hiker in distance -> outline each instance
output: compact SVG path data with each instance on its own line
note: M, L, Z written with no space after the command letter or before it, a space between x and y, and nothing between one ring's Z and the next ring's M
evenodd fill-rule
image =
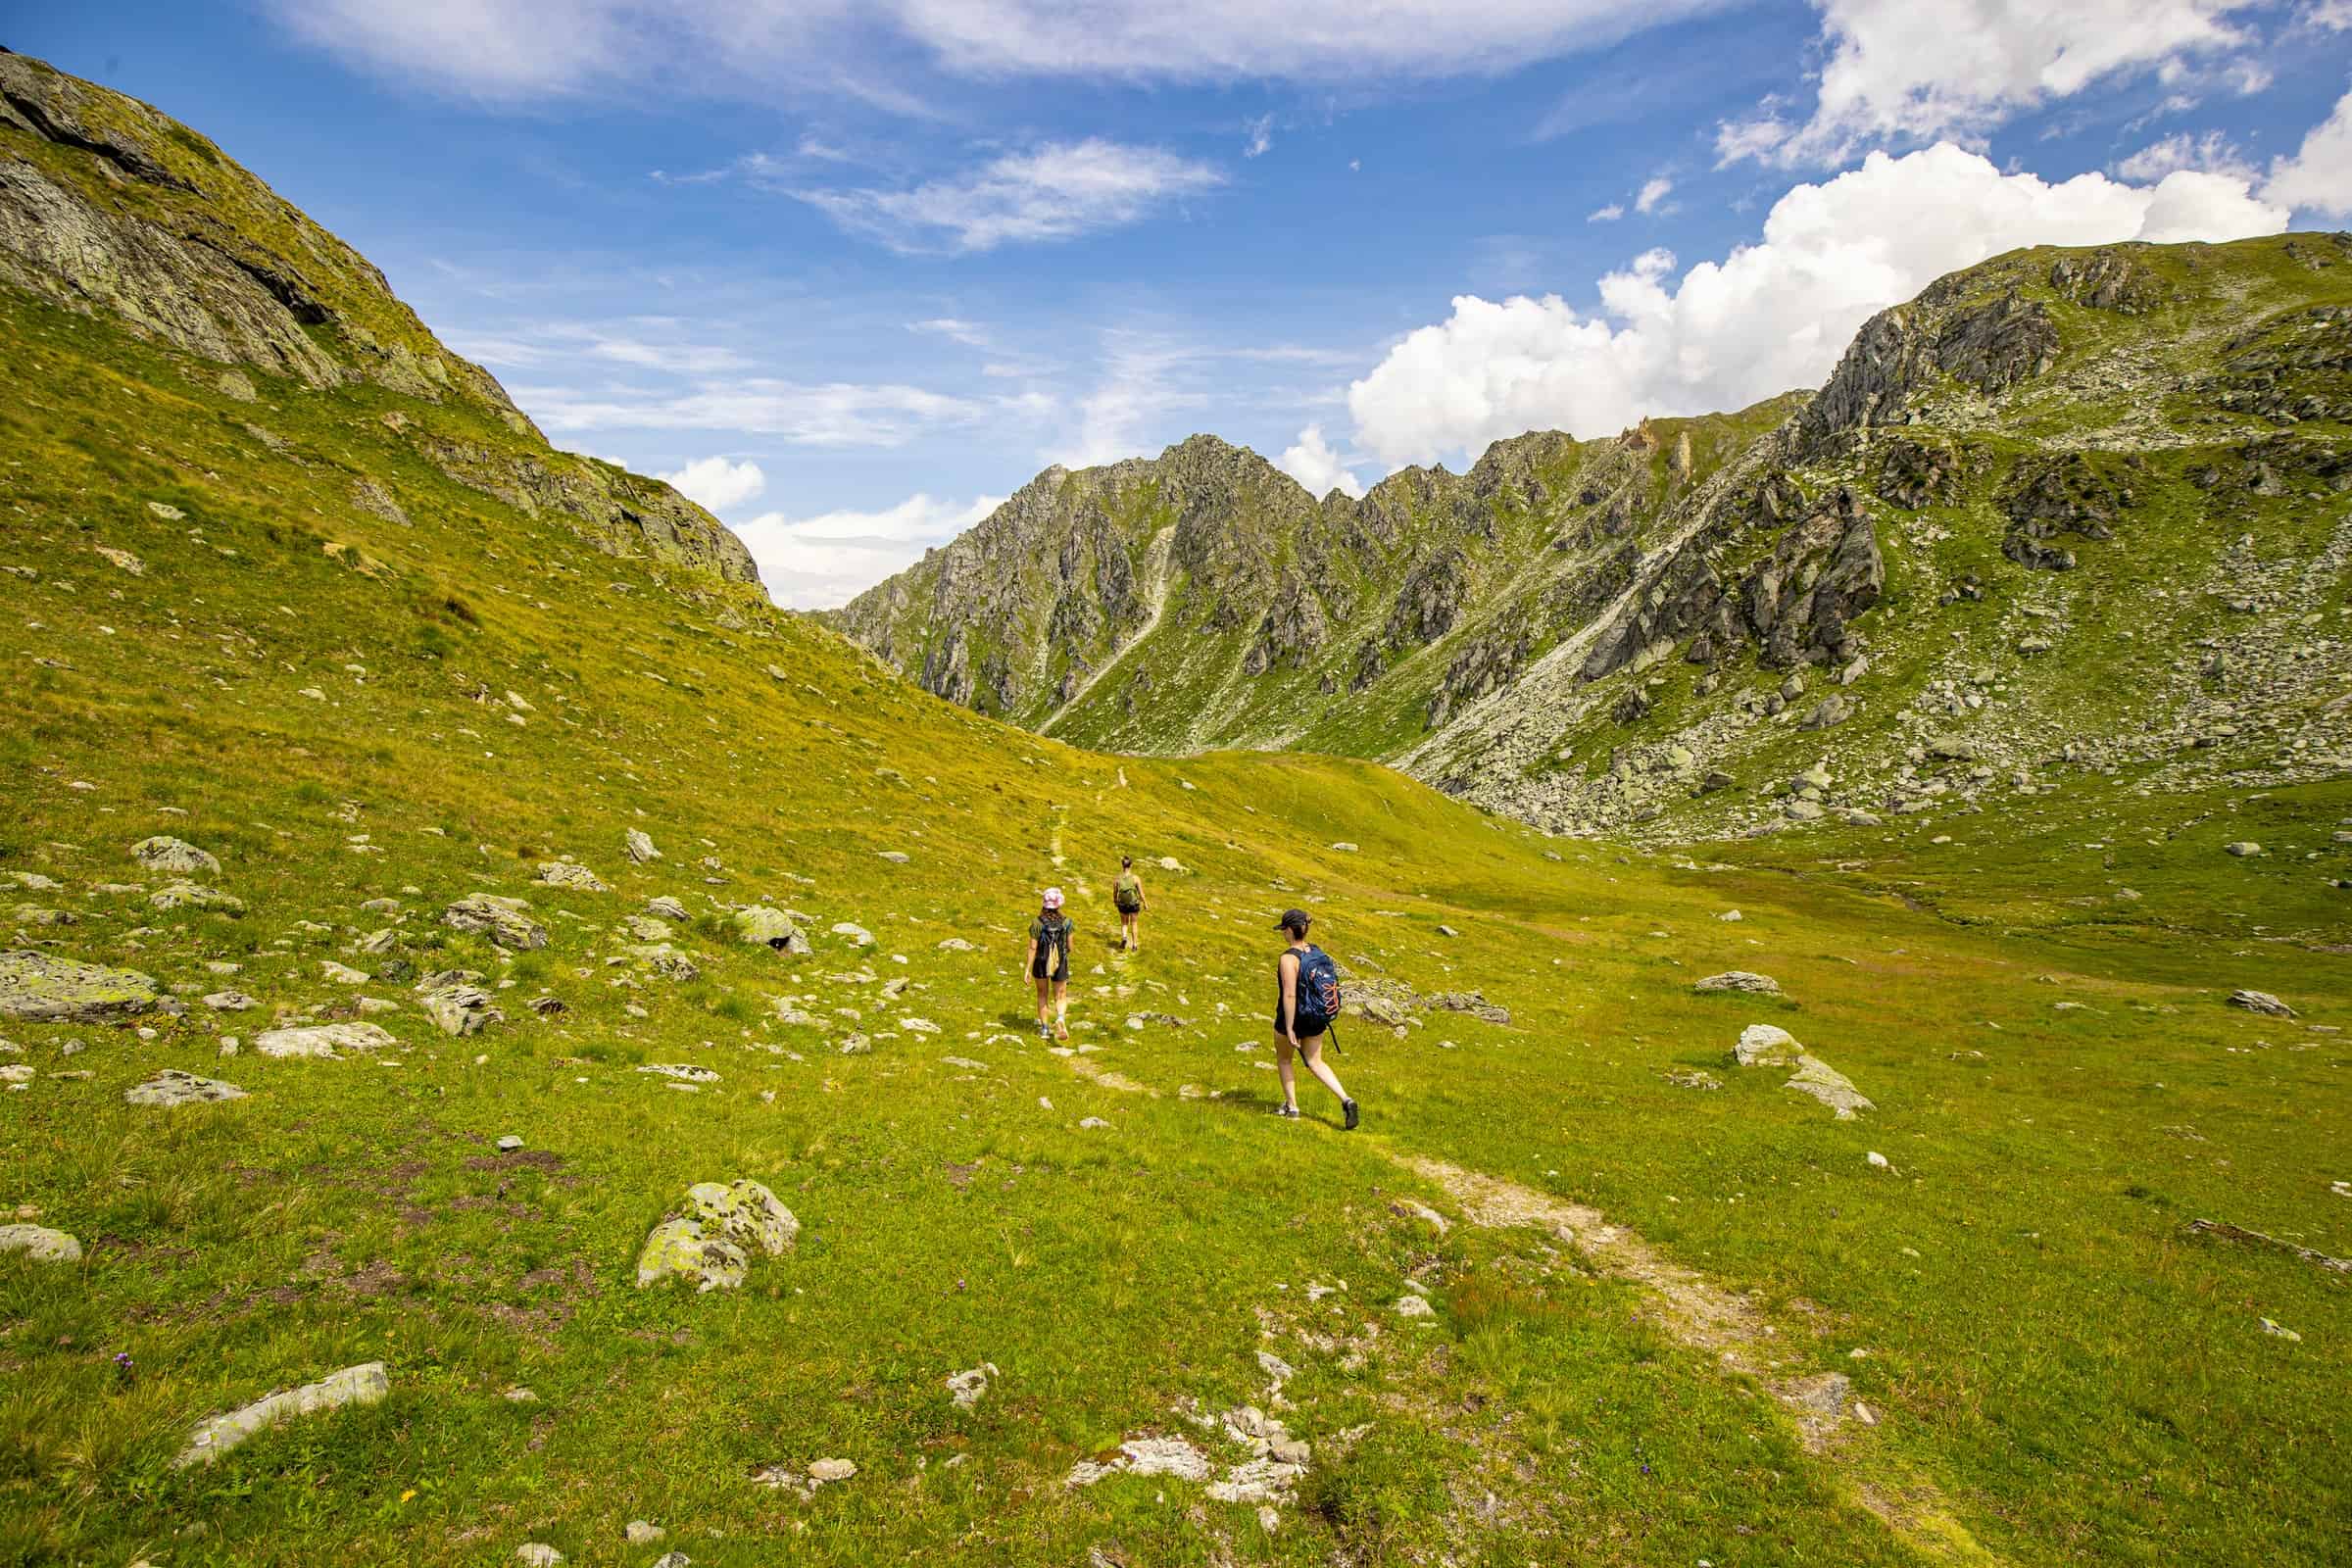
M1147 905L1141 875L1135 871L1132 857L1122 857L1122 869L1114 885L1114 903L1122 922L1122 952L1140 952L1140 916Z
M1035 983L1039 1036L1067 1040L1066 998L1073 926L1062 911L1063 894L1058 887L1044 890L1041 912L1030 925L1025 968Z
M1309 1071L1340 1100L1348 1131L1359 1126L1359 1108L1322 1057L1324 1039L1340 1012L1340 989L1336 961L1306 939L1311 917L1294 907L1284 912L1278 927L1286 935L1289 944L1277 958L1278 990L1273 1023L1284 1102L1277 1113L1292 1120L1298 1117L1293 1053L1304 1058Z

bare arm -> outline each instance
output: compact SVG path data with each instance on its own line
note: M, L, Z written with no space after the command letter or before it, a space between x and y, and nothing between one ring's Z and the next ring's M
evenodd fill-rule
M1284 1030L1293 1043L1297 1044L1296 1025L1296 992L1300 963L1295 953L1285 951L1278 959L1279 993L1278 1004Z
M1027 941L1022 967L1024 975L1035 971L1038 950L1037 938L1032 934Z

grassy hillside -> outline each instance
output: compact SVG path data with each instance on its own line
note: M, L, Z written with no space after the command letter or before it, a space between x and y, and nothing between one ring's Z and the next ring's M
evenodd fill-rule
M2345 790L2324 781L2197 810L2094 782L2067 820L1989 813L1917 837L1751 842L1704 858L1547 839L1363 761L1246 753L1158 760L1081 752L931 698L753 587L434 459L445 441L556 466L491 409L246 367L251 401L174 343L0 286L0 342L27 394L0 404L0 654L13 673L0 753L6 974L64 958L138 971L155 1004L87 1022L0 1016L0 1220L72 1235L76 1261L0 1249L0 1563L493 1564L538 1543L580 1562L1623 1563L2329 1562L2346 1524L2347 1275L2280 1248L2190 1228L2210 1218L2338 1258L2352 1253L2341 904ZM1367 1114L1352 1136L1309 1088L1303 1124L1277 1120L1265 1015L1275 911L1309 907L1360 1002L1335 1061ZM640 1248L695 1182L760 1181L798 1217L798 1242L726 1291L636 1285ZM1046 882L1069 888L1081 932L1068 1054L1030 1032L1019 934ZM375 1361L385 1398L291 1419L208 1463L174 1464L208 1417ZM1873 1103L1849 1121L1730 1051L1750 1024L1781 1026ZM442 918L473 894L522 898L546 945L510 952ZM263 1055L266 1030L371 1022L392 1042L326 1059ZM1146 865L1146 953L1116 956L1107 885L1122 852ZM469 970L503 1020L446 1035L417 987ZM168 1067L237 1085L243 1098L175 1107L124 1101ZM742 941L744 906L793 910L807 955ZM150 867L133 848L166 834L218 858L218 871ZM1780 996L1699 993L1693 982L1735 968L1773 976ZM2295 1019L2228 1006L2234 987L2277 992Z

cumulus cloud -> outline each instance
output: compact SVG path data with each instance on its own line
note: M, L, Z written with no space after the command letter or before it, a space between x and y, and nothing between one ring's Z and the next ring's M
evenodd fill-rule
M1642 187L1636 198L1634 206L1637 213L1647 215L1659 210L1660 204L1674 188L1672 180L1663 176L1648 179Z
M2338 219L2352 215L2352 93L2347 93L2334 107L2328 119L2307 134L2295 155L2275 161L2262 192L2265 198L2293 209Z
M1624 217L1625 209L1621 203L1610 203L1591 213L1588 218L1588 221L1596 222L1609 222L1619 220Z
M2177 74L2189 58L2233 49L2249 39L2230 19L2267 0L2070 0L2058 6L2023 6L2008 0L1813 0L1823 16L1821 45L1826 55L1813 113L1801 125L1772 110L1719 126L1716 151L1722 164L1756 158L1787 166L1841 162L1864 145L1922 142L1940 137L1977 138L2015 112L2081 92L2093 83L2125 74L2168 67Z
M960 174L901 189L804 189L791 192L852 230L871 235L896 249L981 252L1005 244L1053 241L1134 222L1174 201L1223 184L1224 176L1211 166L1158 149L1091 138L1074 143L1048 143L1027 151L1007 154Z
M1824 380L1855 330L1873 312L1911 297L1936 277L2017 246L2233 238L2282 230L2288 218L2275 173L2269 201L2253 195L2243 177L2179 169L2152 185L2127 183L2093 172L2054 184L2029 173L2003 173L1980 155L1943 143L1900 158L1874 152L1856 171L1788 190L1766 217L1761 240L1673 277L1674 258L1656 250L1599 280L1600 312L1585 316L1557 297L1456 298L1448 319L1411 332L1348 392L1358 447L1393 465L1470 454L1495 438L1551 426L1591 435L1618 430L1642 416L1727 410Z
M926 549L945 543L993 513L1005 498L985 496L961 505L919 492L895 506L871 513L846 509L795 519L780 512L765 514L734 528L758 563L762 580L775 602L792 609L831 609L918 560Z
M713 514L723 512L760 496L767 484L762 470L753 462L732 463L721 455L691 461L681 469L657 475L684 495Z
M358 65L450 90L508 100L582 93L647 80L684 90L756 94L789 83L879 98L884 75L863 62L911 58L949 74L985 80L1013 76L1208 81L1270 77L1329 82L1371 74L1423 78L1500 74L1728 5L1726 0L1292 0L1271 9L1256 0L417 0L392 7L375 0L264 0L295 36Z
M1320 424L1310 424L1301 430L1296 443L1285 450L1276 464L1319 499L1336 487L1351 498L1360 498L1366 490L1361 480L1327 443Z

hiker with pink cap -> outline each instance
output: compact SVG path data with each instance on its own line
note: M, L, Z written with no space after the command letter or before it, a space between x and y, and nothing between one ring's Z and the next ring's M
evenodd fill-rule
M1036 986L1038 1029L1041 1037L1067 1040L1066 1010L1072 925L1063 912L1063 893L1057 886L1044 890L1041 912L1029 928L1026 967Z

